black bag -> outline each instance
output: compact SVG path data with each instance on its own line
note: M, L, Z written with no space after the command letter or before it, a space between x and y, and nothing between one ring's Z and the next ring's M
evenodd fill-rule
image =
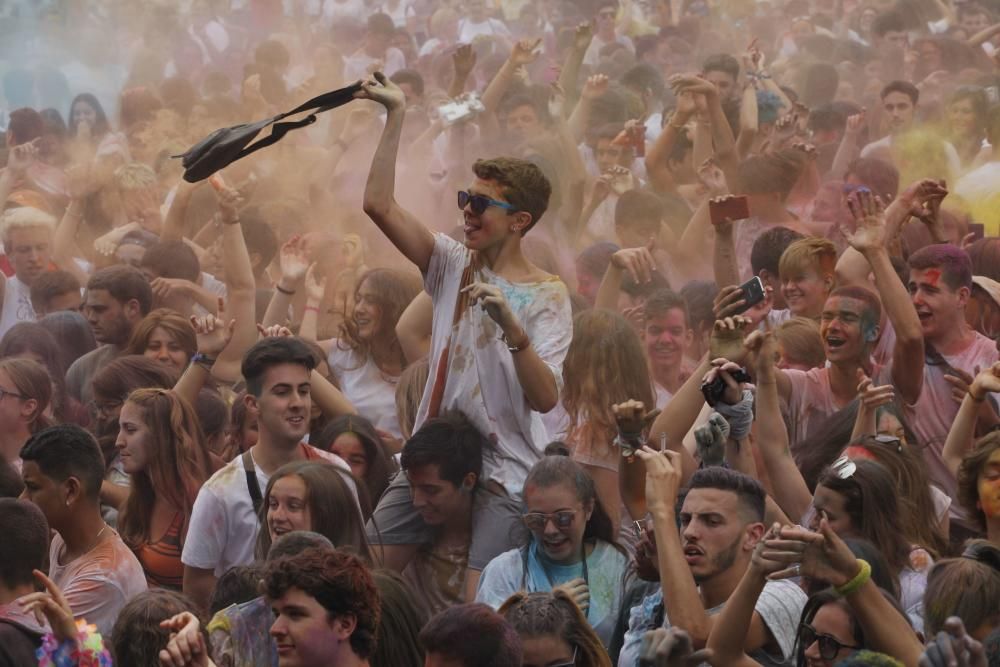
M181 159L185 171L183 178L191 184L205 179L226 166L260 149L271 145L282 139L288 131L312 124L317 120L317 114L344 105L353 99L353 94L361 89L361 83L356 84L320 95L287 112L265 120L216 130L182 154L173 156ZM282 119L311 109L317 110L299 121L277 122ZM274 124L270 134L252 145L248 145L264 128Z

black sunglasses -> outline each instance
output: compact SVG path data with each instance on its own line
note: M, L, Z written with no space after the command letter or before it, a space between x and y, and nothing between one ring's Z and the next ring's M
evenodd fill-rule
M516 212L518 208L508 203L492 199L483 195L472 194L467 191L458 191L457 196L457 202L459 209L463 210L468 206L474 215L481 215L491 206L502 208L510 212Z
M817 641L820 655L825 660L834 660L842 649L858 650L862 647L844 644L831 635L818 633L812 626L806 623L801 623L799 629L800 644L804 650Z

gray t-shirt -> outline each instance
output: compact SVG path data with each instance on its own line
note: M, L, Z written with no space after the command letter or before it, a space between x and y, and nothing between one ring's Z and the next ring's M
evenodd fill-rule
M66 385L69 395L81 402L84 406L88 406L93 397L91 383L98 370L121 354L121 350L117 347L106 343L77 359L68 370L66 378Z
M782 655L772 655L762 650L752 652L749 656L765 667L789 667L794 664L793 650L798 626L807 597L803 590L795 583L788 581L774 581L766 584L755 605L755 611L762 619L781 650ZM618 667L637 667L642 639L646 632L655 628L655 619L659 608L663 601L661 589L646 597L630 611L628 624L618 662ZM724 605L720 605L706 611L711 615L719 613ZM664 613L662 628L671 628L671 623Z

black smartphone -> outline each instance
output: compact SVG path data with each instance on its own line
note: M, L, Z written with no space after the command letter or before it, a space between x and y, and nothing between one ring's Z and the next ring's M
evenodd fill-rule
M976 241L983 239L985 232L984 228L984 224L980 223L969 223L969 231L973 236L973 240Z
M762 302L766 298L766 294L764 286L759 276L755 276L748 281L740 286L741 298L744 302L739 314Z

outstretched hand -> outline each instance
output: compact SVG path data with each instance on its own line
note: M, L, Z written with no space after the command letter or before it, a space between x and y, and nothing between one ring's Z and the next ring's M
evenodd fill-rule
M361 82L361 89L353 94L354 99L366 99L374 101L382 105L390 112L403 109L405 105L405 93L381 71L376 71L367 79Z
M54 635L60 642L76 639L77 635L76 623L70 606L58 585L42 572L38 570L33 570L33 574L36 580L44 586L45 591L29 594L19 599L19 603L25 612L34 614L40 625L44 625L46 620L51 628Z
M884 217L884 209L881 199L865 188L854 192L847 198L847 205L855 224L855 229L852 233L846 225L842 226L842 233L850 245L856 250L863 253L884 249L886 242L886 229Z
M217 357L227 346L233 335L236 321L231 319L226 324L224 299L220 297L218 301L217 315L210 314L202 317L191 316L190 321L195 331L198 351L209 357Z

